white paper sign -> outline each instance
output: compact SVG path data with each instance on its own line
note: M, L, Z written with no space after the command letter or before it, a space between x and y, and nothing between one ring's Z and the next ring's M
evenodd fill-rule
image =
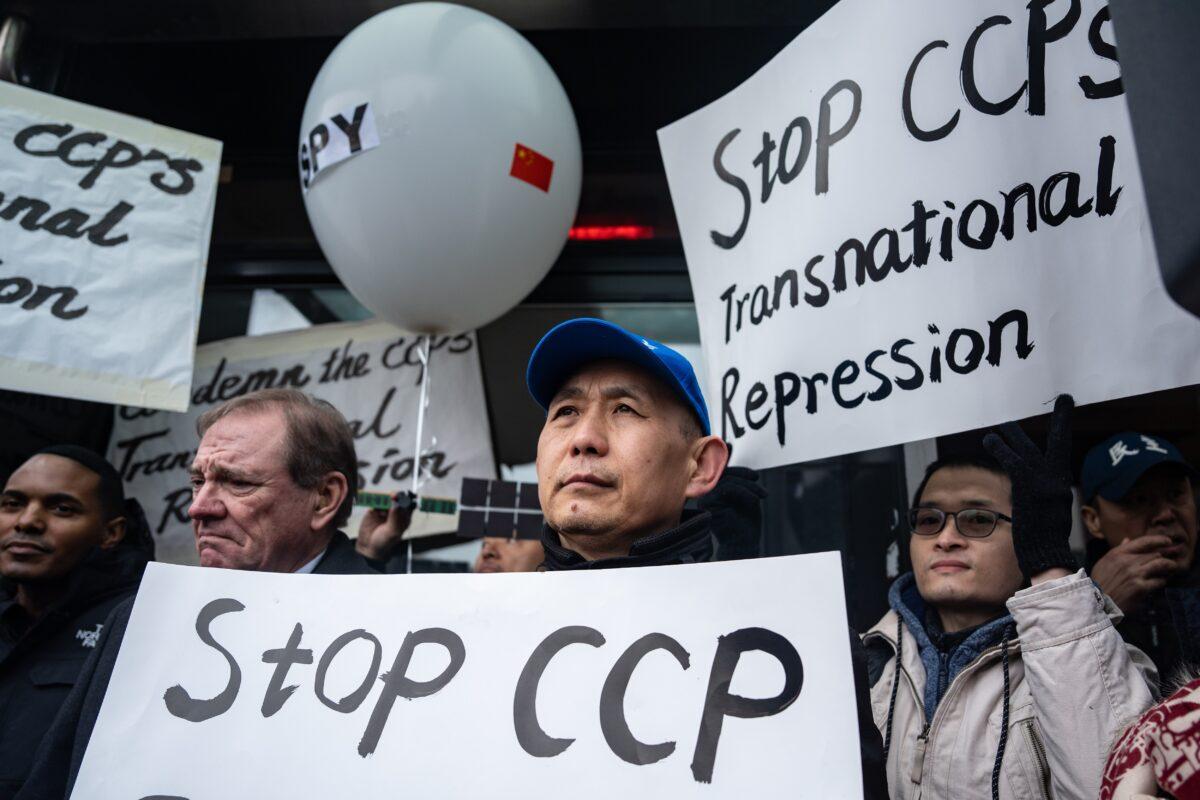
M124 407L118 409L108 457L124 478L127 495L140 499L155 537L158 560L188 565L198 561L187 511L191 498L188 469L198 444L194 423L202 413L223 402L261 388L297 388L331 402L350 422L355 432L361 490L392 492L411 488L417 410L424 371L420 359L421 338L380 322L334 324L267 336L235 338L202 346L196 349L196 372L189 413L179 414ZM475 335L470 333L452 337L435 337L431 344L429 398L423 437L422 495L457 500L462 477L493 477L495 469ZM409 530L409 536L456 530L456 516L417 511ZM363 511L359 508L346 529L353 536Z
M1200 382L1200 323L1170 301L1158 272L1106 6L1099 0L1027 4L1021 0L916 0L901 3L843 0L746 82L723 98L658 132L692 282L709 376L706 389L714 429L734 444L735 462L767 467L920 439L1046 412L1059 391L1087 403Z
M41 394L175 410L186 410L222 143L0 81L0 343L0 387Z
M72 797L91 800L282 798L599 798L861 798L857 720L838 553L824 554L640 569L487 575L333 576L261 574L152 564L146 573Z

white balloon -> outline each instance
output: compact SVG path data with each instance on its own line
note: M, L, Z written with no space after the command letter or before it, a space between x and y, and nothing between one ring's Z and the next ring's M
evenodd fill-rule
M547 273L564 245L578 205L582 168L578 130L566 92L545 60L517 31L481 12L443 2L406 4L378 14L353 30L326 59L310 91L300 127L303 143L317 124L369 102L380 144L321 170L311 182L303 200L322 251L343 283L360 302L377 315L405 329L429 333L461 332L487 324L519 303ZM553 161L548 192L509 174L518 143Z

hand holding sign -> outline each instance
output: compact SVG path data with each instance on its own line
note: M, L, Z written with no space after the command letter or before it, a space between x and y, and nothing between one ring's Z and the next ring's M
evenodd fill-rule
M383 12L350 33L328 58L313 84L303 116L299 156L306 208L322 249L345 286L374 313L410 331L439 333L460 332L488 323L520 301L543 278L563 246L578 203L581 177L580 143L573 114L564 90L543 58L515 31L479 11L441 3L420 3Z

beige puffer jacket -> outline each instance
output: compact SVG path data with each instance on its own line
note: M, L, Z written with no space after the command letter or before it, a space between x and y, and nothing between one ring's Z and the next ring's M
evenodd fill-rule
M1015 623L1016 637L1007 642L1009 722L999 779L999 797L1005 800L1091 800L1096 797L1108 751L1123 730L1153 703L1157 674L1152 662L1140 651L1125 644L1113 626L1121 612L1082 571L1019 591L1006 603ZM954 676L924 734L926 722L922 699L926 675L915 638L905 624L903 628L902 668L895 698L887 773L892 800L990 800L993 769L999 751L1005 680L1001 646L990 647ZM897 613L892 610L862 638L867 647L890 646L892 654L871 691L874 719L885 740L896 662Z

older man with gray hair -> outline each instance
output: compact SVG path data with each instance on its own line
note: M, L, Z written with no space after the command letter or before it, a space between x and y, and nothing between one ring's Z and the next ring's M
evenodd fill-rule
M200 442L189 472L194 496L189 510L201 566L254 571L329 574L368 574L376 571L339 529L350 517L357 481L357 462L352 431L343 416L331 404L294 389L269 389L238 397L202 414L196 423ZM34 766L17 798L68 798L108 686L133 605L132 598L115 609L104 624L102 637L37 753Z

